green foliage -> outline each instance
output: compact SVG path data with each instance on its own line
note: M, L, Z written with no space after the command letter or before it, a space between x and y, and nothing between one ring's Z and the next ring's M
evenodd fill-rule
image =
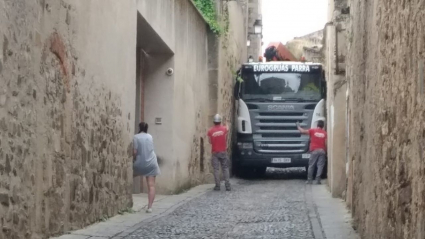
M306 85L303 89L305 91L320 92L319 88L318 87L313 84L315 83L310 83Z
M214 0L191 0L193 1L195 5L201 13L208 24L211 30L218 35L219 35L223 32L223 28L220 25L217 19L217 14L214 2Z
M122 215L127 213L130 214L135 213L135 211L130 207L127 208L122 210L120 210L119 209L118 214Z
M105 215L103 216L99 219L99 221L104 222L106 222L108 220L108 216Z
M237 76L237 81L241 83L243 82L243 79L239 76Z

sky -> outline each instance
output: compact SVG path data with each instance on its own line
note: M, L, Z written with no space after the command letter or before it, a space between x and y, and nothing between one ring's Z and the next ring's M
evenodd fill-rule
M284 44L295 37L302 36L315 31L323 29L327 21L327 16L328 0L262 0L263 38L264 45L263 46L263 51L270 42L275 41L281 42Z

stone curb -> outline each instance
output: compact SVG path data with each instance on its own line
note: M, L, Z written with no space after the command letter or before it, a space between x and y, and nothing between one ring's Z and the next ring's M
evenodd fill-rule
M310 190L311 196L313 200L313 206L317 216L318 216L317 221L318 219L322 231L325 239L360 239L360 237L356 231L352 227L351 222L352 218L346 207L345 202L341 199L337 198L333 198L330 193L326 183L323 185L313 185Z
M313 185L306 185L305 196L307 206L308 210L308 216L310 220L310 225L312 229L314 238L317 239L325 239L326 237L324 234L323 228L321 224L320 217L317 210L313 197L312 188Z
M144 212L139 212L121 215L117 215L104 222L97 223L89 226L83 229L77 230L61 236L52 238L50 239L103 239L120 238L120 239L129 235L139 228L147 221L152 221L164 216L168 215L176 209L186 203L205 194L207 192L213 188L214 184L206 184L195 187L184 193L178 195L162 196L162 198L154 202L154 211L151 215ZM142 208L138 211L143 211Z

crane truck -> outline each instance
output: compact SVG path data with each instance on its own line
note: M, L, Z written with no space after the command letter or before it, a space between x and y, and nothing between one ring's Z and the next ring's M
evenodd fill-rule
M308 168L309 155L309 136L300 134L295 123L299 122L303 128L310 128L317 127L318 120L325 120L325 109L326 83L323 69L321 64L296 61L290 52L280 43L272 43L266 49L265 54L266 62L252 62L243 64L238 72L238 76L234 90L234 96L236 101L237 117L236 122L237 134L232 165L235 174L250 172L261 174L266 172L267 167L283 168L294 167L303 167Z

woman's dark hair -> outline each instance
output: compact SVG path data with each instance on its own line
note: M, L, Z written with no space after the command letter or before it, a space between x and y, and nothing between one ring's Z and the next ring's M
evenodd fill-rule
M142 123L139 123L139 133L143 133L141 132L147 133L148 131L148 124L144 122L140 122Z

